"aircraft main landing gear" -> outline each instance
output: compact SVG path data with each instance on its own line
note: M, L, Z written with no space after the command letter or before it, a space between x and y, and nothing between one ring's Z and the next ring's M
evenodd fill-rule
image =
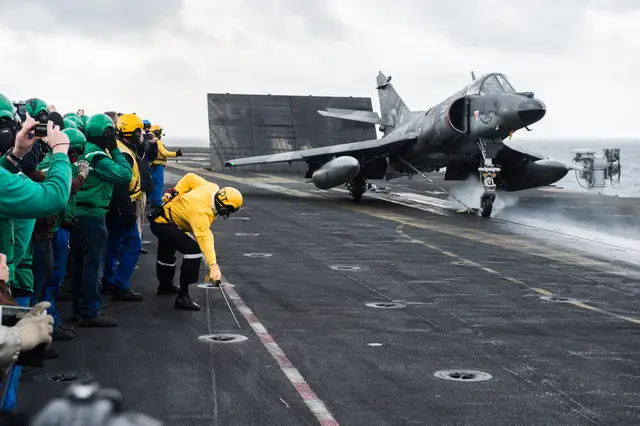
M487 155L487 141L480 139L478 142L482 155L481 167L478 168L481 180L483 182L484 192L481 198L479 213L483 217L490 217L491 215L496 195L496 185L494 179L500 171L500 167L493 166L492 157Z
M360 201L362 197L366 190L366 181L362 175L358 175L354 180L350 182L346 185L350 195L354 201Z

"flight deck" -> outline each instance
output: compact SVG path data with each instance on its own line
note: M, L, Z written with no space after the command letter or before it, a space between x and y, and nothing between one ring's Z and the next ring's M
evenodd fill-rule
M169 425L518 425L635 425L640 423L640 362L640 255L632 231L640 226L640 199L572 194L553 188L527 191L495 205L495 219L465 214L439 188L450 189L433 174L437 187L416 177L374 187L356 204L343 189L321 191L297 177L249 173L222 174L173 163L167 167L166 184L170 188L184 173L192 171L219 184L237 186L246 198L243 208L229 220L218 220L212 227L224 282L223 289L240 327L227 307L220 288L192 288L191 295L204 308L199 312L174 311L172 296L155 296L155 238L145 223L143 239L150 254L142 255L131 286L145 295L144 303L114 302L104 296L105 313L120 320L115 329L76 329L75 341L54 343L62 355L46 363L46 373L31 368L20 384L18 409L32 411L41 407L74 379L91 378L122 392L128 408L151 415ZM541 222L517 223L525 213ZM60 302L60 310L69 315L70 302ZM573 229L593 229L590 234L576 235ZM607 234L620 240L599 241L600 235Z

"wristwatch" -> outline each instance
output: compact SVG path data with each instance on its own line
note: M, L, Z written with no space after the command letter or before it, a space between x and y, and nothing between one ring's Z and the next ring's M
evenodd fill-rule
M19 172L22 171L21 166L20 168L19 162L23 159L21 158L16 156L13 152L13 148L10 148L7 152L7 157L12 160L13 164L12 164Z
M23 159L18 157L13 153L13 148L10 148L7 153L7 156L17 163Z

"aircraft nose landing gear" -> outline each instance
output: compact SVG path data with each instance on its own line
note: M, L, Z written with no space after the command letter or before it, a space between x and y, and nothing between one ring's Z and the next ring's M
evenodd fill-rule
M480 211L479 211L482 217L490 217L493 208L493 204L495 200L495 194L485 194L481 197L480 206Z
M500 167L493 166L492 158L488 158L487 153L487 142L481 139L479 142L479 146L482 154L482 165L478 169L484 187L484 191L480 201L480 215L483 217L490 217L492 212L493 207L496 196L496 185L494 179L500 171Z

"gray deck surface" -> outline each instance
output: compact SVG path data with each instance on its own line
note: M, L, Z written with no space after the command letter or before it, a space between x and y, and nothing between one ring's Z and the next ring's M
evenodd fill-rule
M48 361L42 373L72 370L87 373L104 385L120 389L129 408L157 417L170 425L288 425L320 424L303 399L319 398L327 424L358 425L635 425L640 423L640 300L640 264L640 252L618 245L600 245L591 235L587 241L512 223L521 214L617 233L620 238L629 237L629 229L639 229L640 200L531 191L520 194L518 203L489 220L455 212L455 208L433 207L444 196L432 193L425 204L405 195L437 190L418 178L383 184L402 196L366 194L358 206L342 191L316 191L301 178L232 173L227 181L200 169L198 173L222 185L236 185L245 195L245 206L233 219L214 223L215 242L230 301L242 328L237 327L218 289L192 288L192 295L204 311L193 313L174 310L172 296L155 296L155 238L145 225L148 255L141 255L133 287L146 295L145 303L113 303L105 297L105 314L117 317L121 324L115 329L77 329L75 341L55 343L62 357ZM60 391L64 384L36 382L33 377L42 372L33 369L20 384L19 409L33 412ZM487 381L451 381L435 377L434 372L467 368L492 375ZM247 337L244 342L210 344L199 341L197 336L230 332ZM183 165L167 168L167 187L186 171ZM371 308L367 303L396 301L405 305L399 309ZM571 298L563 302L542 299L549 295ZM249 253L267 253L269 257L248 257Z

